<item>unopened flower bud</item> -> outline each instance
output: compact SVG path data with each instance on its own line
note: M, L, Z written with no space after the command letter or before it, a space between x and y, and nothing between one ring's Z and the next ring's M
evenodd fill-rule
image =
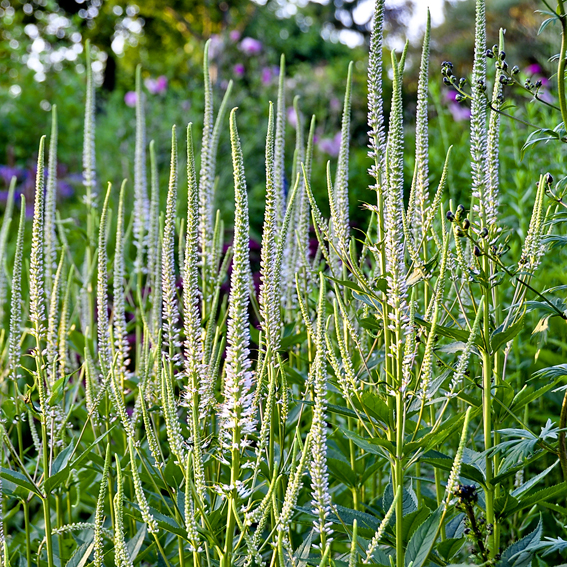
M488 229L485 227L483 227L480 233L481 238L486 238L488 235Z
M542 85L542 81L541 80L537 80L535 84L535 87L539 89Z
M511 73L514 75L518 74L520 71L519 67L517 65L512 68Z
M486 52L486 57L491 58L495 57L494 56L493 51L489 49L487 49Z
M545 179L547 184L549 185L553 184L553 178L551 174L550 173L546 173Z
M465 209L463 205L461 204L459 204L456 210L456 214L455 217L457 221L460 221L463 216L465 212Z
M504 61L506 57L506 53L503 51L502 50L499 54L499 57L501 61Z
M470 227L470 221L468 218L463 221L462 227L464 230L468 230Z
M473 252L476 257L480 257L481 256L481 252L478 246L475 245L473 251Z
M451 210L447 211L446 216L447 220L449 220L449 222L453 222L455 220L455 216Z

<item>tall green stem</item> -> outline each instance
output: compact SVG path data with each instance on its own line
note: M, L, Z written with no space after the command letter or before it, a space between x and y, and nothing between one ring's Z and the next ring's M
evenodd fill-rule
M558 0L558 6L557 11L559 18L562 32L561 37L561 44L558 62L558 70L557 74L558 86L558 94L559 102L564 129L567 129L567 100L565 88L565 70L567 50L567 23L566 16L563 4L564 0Z
M483 304L484 314L484 330L485 346L482 353L483 361L483 415L484 447L485 451L489 451L493 447L492 438L492 392L493 358L491 354L490 337L490 306L489 269L489 260L485 255L483 258L483 266L487 280L483 290L484 300ZM486 489L485 493L486 513L486 519L488 524L495 526L494 503L494 488L492 484L493 472L493 464L492 457L486 456ZM491 558L495 555L495 543L494 530L489 537L488 546Z
M45 494L42 500L45 525L46 548L48 561L48 567L54 567L51 520L50 513L50 493L49 489L45 488ZM43 415L42 432L42 453L44 473L44 488L47 484L47 481L50 475L49 464L48 438L46 422L47 416ZM40 374L39 379L42 380L43 378Z

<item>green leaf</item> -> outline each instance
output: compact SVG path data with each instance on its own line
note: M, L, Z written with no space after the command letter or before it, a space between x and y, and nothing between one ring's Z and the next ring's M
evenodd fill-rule
M525 318L523 315L517 322L510 326L500 331L500 327L492 334L490 342L491 344L492 353L497 352L500 347L506 344L519 334L523 328L525 323Z
M521 498L521 496L527 492L548 474L560 461L556 461L555 463L517 488L510 493L516 498Z
M389 422L390 416L390 411L386 402L377 394L369 390L365 390L361 396L361 400L367 412L373 417L386 424Z
M541 541L542 531L542 522L541 517L535 530L529 534L513 544L504 551L499 567L528 567L531 563L534 552L529 549Z
M427 518L432 511L426 506L423 506L418 509L408 514L404 513L402 529L402 537L404 544L407 544L417 529Z
M32 484L22 473L10 469L0 468L0 477L11 482L16 485L42 498L42 494L35 484Z
M143 524L136 534L131 540L127 542L126 546L128 550L132 562L134 562L140 550L145 538L146 532L146 524Z
M450 472L452 470L453 462L453 458L446 455L438 451L432 450L426 453L421 457L420 461L431 465L442 470ZM484 486L485 479L481 471L480 471L475 467L466 463L462 463L461 468L461 476L479 484Z
M411 487L404 487L402 492L403 508L403 515L405 516L416 511L418 506L417 497L415 493ZM386 487L382 499L382 507L384 511L388 510L392 505L394 498L393 486L391 482Z
M304 343L307 338L307 334L306 330L301 332L287 337L282 338L280 345L279 352L285 352L290 349L290 347L295 345Z
M348 280L342 280L334 278L328 275L325 275L326 278L331 280L343 286L353 290L361 294L363 294L373 298L378 299L378 298L373 292L368 289L364 290L360 288L357 284L352 281Z
M567 494L567 483L563 482L563 483L540 490L520 500L518 504L505 510L506 515L510 516L515 513L522 510L538 504L543 501L552 499L552 500L556 501Z
M408 545L405 558L405 563L406 567L420 567L424 565L435 543L439 530L443 512L443 504L437 510L430 515L426 521L424 521L414 534Z
M391 455L395 455L395 451L396 449L393 443L384 439L378 438L372 438L368 441L354 432L344 429L344 435L359 447L370 453L378 455L384 456L384 452L378 448L382 447L388 451Z
M339 459L331 458L327 457L327 465L330 471L337 480L350 487L353 488L357 486L357 476L348 463Z
M452 338L458 341L467 342L469 337L469 332L464 330L458 329L452 327L448 327L440 325L436 325L435 329L435 333L445 337ZM420 317L416 315L414 320L429 331L431 328L431 324Z
M525 385L515 396L509 408L511 412L517 412L533 401L537 399L555 387L556 383L556 381L534 390L534 387Z
M66 564L66 567L84 567L87 563L92 552L94 548L95 542L91 541L92 542L85 543L79 546L75 551L69 560Z
M439 544L436 549L439 554L447 561L448 561L458 553L465 543L465 538L449 538Z

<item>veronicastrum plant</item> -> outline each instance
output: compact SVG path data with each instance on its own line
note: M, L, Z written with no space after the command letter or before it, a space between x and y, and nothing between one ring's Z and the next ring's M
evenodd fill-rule
M359 237L349 223L349 163L352 66L347 71L340 150L336 167L326 167L330 218L325 218L313 196L314 117L307 128L296 97L297 133L293 159L285 157L285 67L283 57L276 105L266 109L266 196L258 294L251 278L246 175L234 108L228 115L230 84L215 117L206 45L204 61L205 107L199 169L196 164L192 125L172 132L167 198L161 203L155 143L147 143L140 67L136 73L136 136L133 183L101 188L95 160L95 92L87 49L87 87L83 160L85 227L80 233L56 211L57 113L53 115L45 180L46 137L40 141L30 242L23 197L10 271L9 330L2 335L2 380L0 565L104 565L283 566L367 564L402 567L452 564L529 565L538 549L549 554L562 545L542 542L542 525L518 538L519 527L534 520L534 507L546 503L564 521L559 503L567 495L564 433L550 422L539 432L529 427L529 405L559 384L561 371L541 390L511 386L509 352L525 324L529 297L563 314L537 287L537 271L551 230L548 221L561 200L545 201L554 181L541 174L520 258L508 259L508 236L499 221L499 149L504 81L497 77L487 96L485 5L477 0L475 53L470 93L452 74L452 64L443 65L445 81L471 102L471 192L452 204L445 195L452 150L438 179L429 172L429 18L424 39L419 74L413 176L408 196L404 194L403 78L407 49L391 54L392 98L387 121L382 92L384 1L376 0L368 70L369 223ZM224 227L215 205L217 148L222 131L230 133L235 203L233 246L224 251ZM0 254L7 257L15 187L12 183L0 236ZM179 190L178 143L186 154L186 193ZM552 478L561 461L561 480L538 492L537 483ZM504 34L493 52L504 72ZM315 255L309 250L310 225L319 243ZM0 280L0 308L6 303L5 280ZM560 59L560 85L564 77L564 58Z

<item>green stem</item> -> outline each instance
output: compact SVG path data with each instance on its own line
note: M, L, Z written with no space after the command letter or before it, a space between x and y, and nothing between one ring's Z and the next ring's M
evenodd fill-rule
M485 347L482 354L483 360L483 413L484 447L485 451L491 450L492 446L492 365L493 361L490 352L490 289L487 287L483 287L484 299L483 305L484 309L484 329ZM485 493L486 509L486 519L488 524L495 526L494 503L494 487L492 486L493 470L493 466L492 457L486 456L486 489ZM493 531L489 537L488 545L491 558L495 555L495 539ZM488 279L488 260L485 256L484 265L484 269ZM489 286L488 280L485 285Z
M26 549L26 555L27 565L31 567L32 566L31 557L31 532L29 514L29 503L26 498L23 500L24 516L25 529Z
M48 567L54 567L53 549L50 510L50 493L48 489L45 489L45 494L42 500L45 525L46 548L48 561ZM44 488L46 485L50 474L48 445L49 447L46 422L47 417L44 414L42 421L42 453L44 473ZM43 379L40 374L39 379Z
M231 470L231 482L232 490L228 502L226 536L224 553L222 558L221 567L232 567L232 552L237 511L236 506L237 493L236 488L236 483L239 479L240 459L239 447L240 439L240 432L239 427L235 427L233 433L232 463Z
M557 78L558 82L558 94L559 102L564 129L567 129L567 101L565 87L565 69L567 45L567 24L565 10L564 12L563 0L558 0L557 11L561 27L561 45L559 54Z
M396 331L397 359L396 411L396 448L395 471L395 483L397 491L403 495L404 476L403 465L404 441L404 395L402 391L403 369L402 334L401 324L398 322ZM399 497L396 503L396 567L405 567L403 539L403 497Z

